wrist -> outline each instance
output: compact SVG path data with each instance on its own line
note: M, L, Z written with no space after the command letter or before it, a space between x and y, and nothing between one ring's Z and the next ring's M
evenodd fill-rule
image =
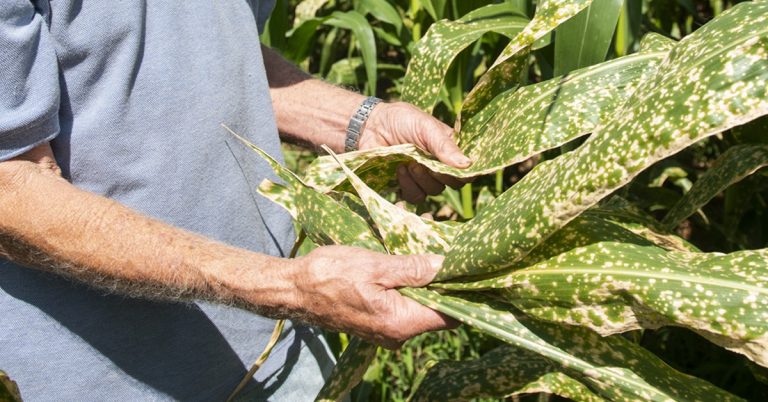
M293 316L300 306L295 281L297 268L294 260L269 256L240 249L236 249L236 253L227 258L220 259L214 263L206 277L206 282L209 287L226 302L233 304L271 318L287 318Z
M359 146L361 137L366 130L370 117L382 100L373 96L365 98L365 99L350 118L345 134L345 152L350 152L360 150Z

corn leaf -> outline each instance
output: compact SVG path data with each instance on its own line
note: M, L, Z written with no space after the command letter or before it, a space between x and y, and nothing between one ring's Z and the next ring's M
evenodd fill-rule
M499 398L532 393L543 393L554 394L577 401L603 401L581 383L561 373L555 372L556 366L553 362L532 352L510 346L501 346L487 353L478 359L467 361L441 361L429 369L426 376L410 399L412 402L469 400L477 398Z
M350 30L354 34L363 59L367 77L367 90L369 95L375 95L377 90L377 78L378 62L376 57L377 51L375 37L371 25L363 15L356 11L341 12L337 11L323 22L327 25Z
M338 159L337 160L368 210L372 219L376 224L386 246L391 254L421 254L428 253L444 255L448 250L450 242L458 229L458 226L440 223L422 218L390 203L370 188ZM330 149L325 148L334 159L338 157Z
M268 163L278 176L285 181L286 185L277 184L266 180L259 185L258 191L267 198L284 207L302 227L312 241L320 245L340 244L361 247L381 252L385 250L378 238L369 225L365 217L359 215L343 203L336 200L332 197L316 191L302 182L297 176L274 159L261 149L230 130L229 132L254 151Z
M634 46L640 37L643 13L642 12L643 0L625 0L619 18L615 41L615 50L618 55L625 55L632 52Z
M367 369L375 357L378 347L355 337L351 340L349 344L342 354L330 376L316 397L315 401L340 401L361 381Z
M424 289L406 288L400 292L419 302L489 334L497 337L516 347L534 352L553 362L559 371L586 385L599 396L609 400L622 401L645 400L656 401L679 400L701 401L710 400L739 400L736 397L702 380L676 371L646 350L620 336L602 337L589 329L551 324L530 320L513 308L478 294L448 295Z
M294 26L298 26L305 21L315 17L317 13L323 6L329 2L329 0L302 0L295 8L295 13Z
M726 255L667 251L656 247L625 243L603 242L575 249L533 266L475 284L475 289L502 289L503 297L527 314L544 320L588 327L605 336L642 328L657 328L668 325L686 327L722 346L746 356L762 366L768 365L768 250L742 251Z
M499 94L517 86L522 72L527 66L527 59L531 48L535 42L548 34L563 22L571 18L590 5L592 0L545 0L538 5L535 16L523 30L511 40L491 67L481 78L466 98L462 107L459 125L460 127Z
M627 183L644 169L660 159L672 155L698 140L754 119L768 112L768 2L742 3L727 11L678 43L654 76L643 83L621 109L578 149L537 167L522 180L498 198L472 221L463 226L439 276L443 280L458 276L496 271L517 262L540 243L588 208Z
M487 108L496 112L487 121L483 121L483 113L465 124L459 137L462 148L475 162L471 169L474 174L485 174L527 159L546 150L559 146L591 132L612 115L616 108L623 104L635 90L637 84L653 74L657 66L667 54L663 52L636 54L577 71L567 76L557 78L504 93L492 101Z
M555 51L554 76L563 75L575 70L597 64L605 60L616 29L619 16L624 0L593 0L592 4L572 18L558 26L555 31Z
M740 181L760 169L768 165L768 145L742 145L729 148L715 163L693 186L670 210L662 222L667 228L674 228L717 195L733 184Z
M437 161L413 145L403 145L342 154L337 156L371 187L378 190L391 187L397 165L415 160L433 171L460 177L470 177L490 173L561 145L589 133L611 116L612 112L626 101L640 82L653 74L667 53L655 51L628 56L575 72L566 77L560 77L503 94L466 124L458 139L461 146L475 162L469 169L464 170L452 168ZM318 158L306 169L303 179L310 185L322 191L327 191L342 184L346 177L333 159L327 156Z
M526 17L517 13L510 3L506 3L488 5L473 11L455 21L441 20L432 25L426 34L416 45L404 80L402 98L426 111L431 112L438 98L447 71L455 57L465 49L488 32L497 32L511 37L515 35L525 27L528 21Z
M583 214L569 223L517 263L503 270L493 274L483 276L489 280L479 280L484 277L466 277L458 278L448 282L439 282L431 284L435 288L454 290L479 290L488 289L489 283L498 278L510 275L520 269L525 268L558 256L571 250L603 242L618 242L645 247L660 247L680 251L692 251L683 246L683 241L675 236L656 232L639 225L640 230L624 222L619 221L622 217L612 211L595 208Z
M15 402L21 402L22 400L18 387L15 381L11 380L8 376L4 371L0 370L0 401Z
M552 394L560 396L570 400L576 401L595 402L604 401L604 399L591 392L588 387L576 380L562 373L555 372L546 374L528 384L518 391L512 393L507 397L529 394Z

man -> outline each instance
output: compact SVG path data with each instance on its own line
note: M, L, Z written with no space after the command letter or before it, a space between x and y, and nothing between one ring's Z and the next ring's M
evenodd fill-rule
M333 364L326 347L308 323L350 332L391 347L418 333L450 327L449 319L397 294L396 287L426 285L442 263L436 256L388 256L343 246L323 247L300 259L284 259L294 240L289 217L278 207L253 194L227 144L220 123L226 123L271 154L280 155L278 129L285 139L344 151L348 122L366 98L311 79L258 42L258 31L272 8L271 0L214 0L160 1L2 0L0 11L0 310L0 367L16 380L27 400L221 400L229 394L266 343L274 322L264 317L296 319L248 389L257 399L307 400L315 395ZM403 143L416 143L452 166L465 167L471 163L455 146L449 128L406 104L379 104L370 114L357 146L361 149ZM440 191L450 179L433 177L417 165L398 170L404 198L415 201ZM252 174L273 178L266 164L258 164Z

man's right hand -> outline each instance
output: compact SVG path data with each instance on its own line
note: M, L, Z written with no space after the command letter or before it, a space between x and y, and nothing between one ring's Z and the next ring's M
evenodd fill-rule
M432 255L392 256L352 247L340 246L325 246L317 249L305 256L293 260L292 278L298 290L296 298L305 320L324 327L354 334L387 348L397 348L407 339L424 332L450 328L454 328L457 324L454 320L401 295L396 289L402 287L421 287L430 283L441 266L443 257Z

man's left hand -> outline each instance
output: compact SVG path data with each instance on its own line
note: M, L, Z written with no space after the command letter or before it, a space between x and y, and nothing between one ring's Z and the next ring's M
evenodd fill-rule
M464 155L455 142L453 129L426 113L407 103L380 103L372 112L360 140L359 149L363 150L378 147L406 144L413 144L435 156L439 160L447 165L462 169L470 166L472 161ZM398 168L397 177L401 187L402 198L411 203L420 203L429 195L436 195L442 192L446 185L455 188L461 187L465 182L454 177L435 173L421 165L414 162Z

